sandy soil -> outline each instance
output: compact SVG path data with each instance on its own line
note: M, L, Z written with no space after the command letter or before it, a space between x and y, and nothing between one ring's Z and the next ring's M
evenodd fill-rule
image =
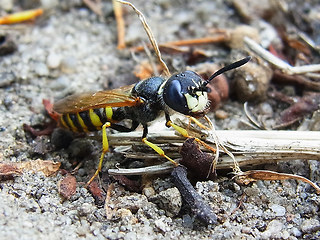
M108 203L112 212L108 219L104 206L97 204L92 195L81 183L86 182L95 170L99 158L101 142L86 138L76 138L68 148L55 149L50 136L33 137L23 129L23 125L40 126L49 121L42 104L43 99L54 101L73 93L113 88L138 82L133 73L135 66L144 61L150 61L144 52L132 54L128 48L121 50L116 49L117 33L111 2L103 2L104 18L97 16L78 1L56 2L57 6L50 6L46 0L42 4L51 9L50 14L34 23L24 24L4 28L0 27L0 33L13 39L18 49L10 55L0 56L0 162L27 162L39 159L60 162L62 171L53 176L47 177L41 172L24 171L21 175L0 182L0 232L3 239L174 239L318 239L320 235L320 223L319 214L320 198L310 186L302 182L290 181L259 181L249 186L241 186L234 182L230 176L222 173L216 181L202 181L195 184L196 190L212 208L220 220L218 224L207 226L195 219L189 209L182 205L181 197L168 175L160 176L153 180L150 189L155 192L143 194L128 190L117 182ZM162 1L133 1L145 15L158 41L163 42L208 36L213 28L232 29L244 23L232 6L231 1ZM316 182L320 182L319 165L317 161L297 161L264 166L265 169L302 175ZM218 129L241 129L246 128L241 121L244 117L242 106L235 98L227 101L221 108L229 115L224 119L215 118ZM138 18L129 7L125 7L126 41L129 46L136 46L148 40ZM58 183L66 171L72 172L74 164L82 160L83 164L75 175L78 183L75 194L67 201L58 193ZM231 49L222 44L201 46L209 57L205 61L221 63L230 62ZM187 65L184 55L163 54L172 72L182 71ZM111 153L106 158L103 170L113 166L119 157ZM267 107L269 111L278 112L282 109L273 109L268 105L256 104L257 108ZM249 24L256 27L261 19L252 20ZM29 1L37 6L38 1Z

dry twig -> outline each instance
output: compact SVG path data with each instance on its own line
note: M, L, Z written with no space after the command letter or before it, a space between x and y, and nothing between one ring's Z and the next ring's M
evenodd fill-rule
M40 8L38 9L28 10L15 13L5 16L0 18L0 25L7 24L12 24L21 23L26 21L30 21L36 19L37 17L42 15L44 11L44 10Z
M222 130L217 130L216 134L221 144L225 146L234 156L240 167L248 165L257 165L278 162L278 161L301 160L320 160L320 136L319 132L305 131L264 131L246 130L242 131ZM132 152L132 148L120 150L126 157L141 159L157 159L160 157L151 150L140 141L141 136L141 132L133 132L129 133L119 133L108 136L110 144L114 146L140 146ZM185 140L185 138L178 136L172 131L161 131L163 132L150 133L149 138L157 144L162 145L168 155L176 159L180 157L179 149ZM229 169L234 167L234 160L220 150L221 155L216 166L217 169ZM149 168L143 168L147 171L140 169L140 173L149 173L149 169L158 173L162 170L169 171L169 169L174 167L167 163L163 163L160 167ZM127 169L122 172L123 169L109 170L109 174L121 174L130 175L131 170L133 175L139 174L139 171ZM209 144L215 144L215 139L208 137L203 140Z
M244 184L248 184L253 181L260 180L270 180L268 181L277 180L285 180L292 179L302 181L309 184L316 190L319 195L320 193L320 188L314 183L308 179L304 177L298 175L292 174L280 173L272 171L262 170L250 170L252 171L247 171L237 175L236 177L240 182Z
M112 1L113 5L113 8L117 25L118 43L117 48L119 49L123 49L126 47L125 40L125 23L123 17L123 13L121 3L115 0Z
M112 213L109 207L111 196L111 194L114 189L114 184L112 183L108 186L107 195L105 201L104 207L106 214L107 219L110 220L112 217Z
M164 43L159 45L160 48L163 48L171 46L171 47L186 46L194 46L206 44L220 43L227 42L225 41L229 40L229 34L225 31L226 32L221 32L213 36L201 38L192 39L188 39L173 41ZM132 49L135 51L142 51L144 48L144 46L139 46Z
M303 86L307 89L315 91L320 91L320 82L314 81L309 80L309 79L302 76L292 75L288 75L283 73L278 70L275 70L273 74L273 81L276 81L282 83L289 83Z
M83 0L84 4L87 5L89 9L90 9L99 16L100 16L104 15L102 13L102 7L101 0L95 0L97 1L89 0Z
M268 51L266 50L257 43L248 37L245 37L244 40L245 43L251 51L252 51L258 56L273 65L287 74L291 75L298 74L305 74L315 72L319 72L320 70L320 64L313 64L301 66L296 66L294 67L285 62Z
M130 2L117 0L118 2L131 6L133 9L137 14L147 34L151 44L157 56L158 60L162 66L163 70L164 68L164 73L166 76L170 76L171 75L169 70L166 64L162 59L160 50L159 49L158 45L154 36L152 32L150 27L146 21L146 20L143 14L131 3Z
M306 178L296 175L262 171L257 170L254 172L251 171L243 173L239 167L249 165L258 165L277 162L278 161L301 160L320 160L320 136L319 132L301 131L285 131L229 131L221 130L207 136L204 140L207 144L218 144L221 148L220 153L222 153L215 167L217 169L232 169L236 177L244 182L249 182L257 180L272 180L293 179L306 182L316 189L317 193L320 193L320 188L315 184ZM174 159L180 157L178 153L181 146L185 138L177 136L171 131L150 134L151 139L158 144L164 144L163 148L166 150L166 154ZM115 175L135 175L167 173L171 171L174 167L171 163L167 162L162 164L154 166L136 169L110 169L108 174ZM138 140L142 133L123 133L109 136L110 142L113 146L121 145L130 145L135 144L140 145ZM132 152L127 149L122 152L128 157L133 158L148 159L153 158L157 160L158 156L141 145L139 151ZM209 150L204 147L203 151Z

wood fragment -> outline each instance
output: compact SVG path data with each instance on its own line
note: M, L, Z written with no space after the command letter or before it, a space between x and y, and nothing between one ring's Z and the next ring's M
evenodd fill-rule
M11 177L15 176L20 175L22 174L22 170L16 165L18 164L12 163L0 163L0 177Z
M146 21L146 20L143 14L131 3L130 2L117 0L119 2L123 4L128 5L136 12L147 34L151 44L159 61L162 66L163 70L164 68L164 73L166 76L170 76L171 75L169 70L166 64L162 59L160 49L159 51L159 47L153 34L150 27Z
M40 130L38 130L27 124L23 124L23 127L24 131L28 132L33 136L38 137L36 136L51 135L53 131L57 126L57 122L53 121L50 121L45 127L44 129Z
M22 174L23 171L42 172L48 177L54 174L59 170L61 163L48 160L44 160L38 159L37 160L33 160L24 162L1 163L0 166L0 176L3 175L18 175Z
M136 65L134 71L134 75L141 80L143 80L149 78L153 76L158 76L154 73L154 69L152 65L149 61L143 61L138 65ZM156 70L160 70L160 67L158 66L154 66L158 69Z
M96 205L101 206L103 206L104 203L106 198L106 195L104 191L101 187L101 183L100 185L99 181L92 181L87 187L90 192L95 200Z
M319 72L320 70L320 64L313 64L301 66L298 66L294 67L285 62L268 51L262 47L257 43L251 39L247 37L244 38L245 43L250 50L254 52L257 56L268 62L277 68L290 75L299 74L303 74L315 72Z
M270 163L274 163L279 161L302 160L316 160L320 161L320 136L319 132L313 131L289 131L239 130L217 130L215 132L220 141L234 156L240 167L250 165L250 166ZM108 137L110 145L117 146L139 146L139 150L126 149L122 153L127 157L138 159L159 159L159 156L141 142L141 132L136 131L129 133L122 133L112 134ZM174 159L180 158L179 150L186 138L175 135L174 131L161 131L163 132L150 133L149 138L155 143L161 146L165 150L166 154ZM232 169L234 166L234 161L222 151L215 169ZM208 144L215 144L215 140L211 137L207 137L204 141ZM173 168L173 165L168 164L164 171L168 171L168 168ZM120 170L113 170L120 174ZM126 175L131 169L127 169ZM209 151L204 148L203 151Z
M272 171L262 170L250 170L252 171L247 171L236 175L236 179L241 183L246 185L254 181L261 180L270 180L268 181L277 180L285 180L292 179L300 181L302 181L309 184L316 190L319 195L320 193L320 188L314 183L308 179L304 177L298 175L292 174L280 173Z
M221 33L216 35L202 38L188 39L174 41L168 42L162 43L164 44L159 44L159 47L162 48L169 47L169 46L173 47L182 46L194 46L208 44L218 43L222 43L228 40L229 39L229 35L226 33ZM142 46L138 46L133 48L134 51L143 51L144 47Z
M159 174L170 173L172 170L174 166L170 162L166 162L162 164L145 167L140 168L128 169L123 168L109 169L108 172L111 175L135 175L154 174Z
M315 111L319 109L320 101L320 93L318 92L308 92L310 93L304 95L303 97L296 99L295 103L286 109L282 111L280 118L280 125L285 124L291 122L295 122L304 118L309 115L310 115Z
M102 5L101 0L83 0L84 4L87 5L88 8L96 14L101 17L103 16L102 9Z
M112 216L112 211L111 211L109 206L111 197L111 194L114 189L114 185L112 182L108 187L108 188L105 201L104 207L106 214L107 220L111 220Z
M278 83L282 83L289 84L299 85L306 88L306 89L316 91L320 91L320 82L314 81L312 81L305 77L297 75L290 75L280 72L282 71L276 70L273 72L273 76L272 81L274 81Z
M121 3L115 0L112 0L113 6L113 8L117 25L117 35L118 37L117 42L118 40L117 48L119 49L123 49L126 47L125 40L125 23L123 17L123 12L122 8Z
M25 170L30 170L34 172L39 172L39 171L43 172L46 177L52 176L52 175L56 174L59 169L61 165L61 163L48 160L37 159L37 160L28 161L26 162L22 162L18 163L19 168Z
M247 123L254 129L268 130L264 125L259 123L253 116L249 110L248 103L249 102L245 102L244 105L244 111L246 116L250 123L251 124Z
M309 37L304 33L303 32L299 32L298 34L301 39L313 49L319 53L320 53L320 47L319 45L315 45L317 44Z
M75 177L73 175L69 174L68 175L62 178L58 183L58 191L60 195L64 198L68 200L69 199L75 194L76 190L76 186L77 182Z
M311 56L311 51L308 45L303 41L296 35L293 36L289 35L283 31L280 31L280 36L284 43L284 46L286 46L290 48L295 50L295 51L303 54L309 56Z
M23 11L11 14L0 18L0 25L4 25L15 24L33 20L37 17L42 15L44 11L43 9L39 8L37 9Z
M243 207L243 203L245 199L246 195L244 194L246 193L242 194L241 198L238 205L230 214L230 217L232 215L238 210L242 207Z

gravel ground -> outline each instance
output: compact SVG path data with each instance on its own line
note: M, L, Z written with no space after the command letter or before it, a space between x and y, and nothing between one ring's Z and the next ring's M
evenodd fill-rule
M149 59L143 54L131 54L130 49L116 50L116 25L112 11L112 2L103 2L103 10L106 18L102 19L83 6L79 1L65 1L54 7L48 16L34 23L17 25L9 28L0 28L0 34L10 35L17 45L17 50L12 54L0 57L0 162L26 162L38 159L61 162L63 169L70 171L75 167L72 163L82 154L83 164L76 175L78 183L75 194L68 200L62 198L58 191L58 182L63 178L63 170L53 176L47 177L41 172L24 171L22 175L0 182L0 231L2 239L195 239L320 239L319 197L309 185L294 181L259 181L249 186L239 186L227 175L222 175L215 181L196 182L195 189L213 209L219 219L219 224L206 226L194 219L190 211L181 205L181 198L169 176L160 176L152 181L150 188L153 193L142 194L127 190L117 182L110 198L109 206L114 212L108 219L105 209L97 204L90 192L79 183L86 182L95 169L99 156L100 142L85 138L75 139L68 149L53 150L50 137L45 136L35 139L23 130L23 124L34 126L41 125L48 120L42 104L43 99L57 100L71 93L118 87L136 82L137 78L133 74L134 67L139 63ZM162 1L134 1L135 5L144 13L158 41L162 42L207 36L210 28L233 28L242 22L228 1ZM297 161L266 166L265 169L302 175L316 182L320 183L319 163L315 161ZM221 108L229 114L225 120L216 120L217 127L221 129L239 129L243 127L240 119L244 117L241 104L230 100ZM137 17L130 8L126 7L125 20L127 24L126 41L134 47L147 38ZM207 52L220 63L230 52L227 48L218 45L205 47ZM178 71L186 67L182 56L164 55L165 61L169 63L172 71ZM110 153L104 169L113 164L117 157ZM44 145L44 150L34 149L40 142ZM6 4L12 1L3 1L1 8ZM41 1L47 7L50 1Z

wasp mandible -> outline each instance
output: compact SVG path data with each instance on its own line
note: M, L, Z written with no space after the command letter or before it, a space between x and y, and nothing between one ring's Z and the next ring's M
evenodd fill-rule
M209 109L209 102L207 94L210 90L207 86L210 81L217 76L225 72L243 65L249 61L252 57L247 57L239 61L233 63L222 68L213 74L209 79L205 80L194 71L186 71L173 75L167 79L160 77L152 77L132 85L122 87L118 89L71 95L55 103L53 107L53 110L61 114L59 121L59 125L74 132L85 132L102 130L102 151L98 167L93 177L89 180L88 185L98 175L101 170L104 157L109 148L106 129L111 128L121 132L127 132L134 131L140 123L143 127L142 141L154 150L161 156L164 157L176 165L178 164L165 154L161 148L147 140L148 128L148 123L154 120L164 111L167 127L172 127L185 137L189 137L187 131L170 120L170 113L172 110L188 116L198 118L204 116ZM131 126L127 127L118 123L126 119L131 120Z

